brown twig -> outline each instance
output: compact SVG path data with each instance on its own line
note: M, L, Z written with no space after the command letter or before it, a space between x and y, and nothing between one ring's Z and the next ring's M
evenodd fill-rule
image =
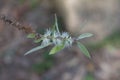
M5 23L13 26L14 27L15 27L19 30L23 31L28 34L33 33L35 34L35 38L37 39L42 37L42 35L38 33L35 33L37 32L30 27L31 26L26 26L22 24L14 19L11 19L4 15L2 15L0 16L0 20L1 20Z
M35 34L35 39L40 39L40 38L45 36L43 35L38 33L29 26L26 26L18 22L17 20L8 18L7 16L2 15L0 19L5 23L6 23L13 26L14 27L15 27L19 30L23 31L28 34L32 33ZM60 36L59 36L54 39L66 40L68 38L64 38ZM51 36L47 36L48 39L53 39L53 37ZM73 42L76 42L76 38L72 38Z

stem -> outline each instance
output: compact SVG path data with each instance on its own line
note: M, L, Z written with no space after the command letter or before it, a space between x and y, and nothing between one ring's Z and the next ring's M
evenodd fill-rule
M58 26L58 24L57 15L55 13L55 25L58 33L60 33Z
M23 31L28 34L33 33L35 34L35 39L38 39L44 37L44 35L43 35L39 33L38 33L29 26L22 25L21 23L15 20L11 19L4 15L3 14L0 18L0 20L1 20L5 23L17 28L19 30ZM56 28L59 33L60 33L58 27L57 21L57 17L55 13L55 19L56 23L54 24L56 24ZM65 38L58 36L60 37L56 37L56 39L66 40L66 38ZM53 36L47 36L48 39L53 39ZM77 39L73 38L72 37L73 41L77 41L75 40Z

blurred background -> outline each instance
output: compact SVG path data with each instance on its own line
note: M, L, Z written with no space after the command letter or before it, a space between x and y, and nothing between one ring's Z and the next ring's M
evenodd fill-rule
M74 46L70 48L66 48L58 53L54 55L48 55L49 51L52 47L48 47L39 51L35 52L32 54L25 56L24 57L24 53L38 45L40 44L36 44L30 39L26 39L26 34L9 25L4 24L0 19L0 80L120 80L120 0L0 0L0 14L2 14L6 15L11 18L14 18L24 24L29 25L39 33L44 33L45 28L50 28L53 26L54 22L54 14L56 13L58 17L58 21L60 30L63 31L67 31L74 36L78 36L80 34L87 32L93 33L94 35L93 37L81 40L82 43L85 44L89 51L92 57L91 59L88 58L81 53L79 49L75 46Z

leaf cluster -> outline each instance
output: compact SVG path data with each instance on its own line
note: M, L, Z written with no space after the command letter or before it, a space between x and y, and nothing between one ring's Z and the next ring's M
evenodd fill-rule
M72 37L71 36L68 32L60 32L58 26L57 17L55 14L55 24L54 24L52 29L47 29L45 33L42 35L41 36L41 37L36 39L35 36L36 38L36 34L34 33L29 34L27 37L29 38L33 38L35 39L34 42L36 43L40 43L40 46L38 46L25 53L25 55L27 55L33 52L37 51L50 45L54 45L54 47L50 50L49 54L51 55L56 53L60 51L66 47L68 47L72 46L73 42L74 44L75 42L80 49L82 53L86 56L90 58L90 55L88 51L85 46L81 43L80 42L79 40L89 37L93 36L93 34L89 33L85 33L80 35L80 36L74 38Z

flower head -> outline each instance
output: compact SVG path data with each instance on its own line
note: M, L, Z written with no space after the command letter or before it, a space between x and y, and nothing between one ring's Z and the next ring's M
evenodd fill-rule
M63 32L61 35L62 38L68 38L69 36L70 35L66 32Z

